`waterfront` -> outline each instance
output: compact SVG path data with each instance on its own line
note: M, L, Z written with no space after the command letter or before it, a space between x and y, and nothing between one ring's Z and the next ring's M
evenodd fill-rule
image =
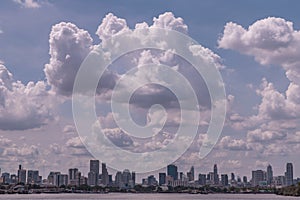
M139 199L148 200L157 200L155 199L164 200L183 200L181 199L194 200L198 199L205 200L248 200L248 199L252 200L256 199L269 200L287 200L300 199L300 197L293 197L279 196L272 194L210 194L206 195L200 194L143 194L113 193L108 194L41 194L21 195L17 194L13 195L0 195L0 199L11 200L66 200L87 199L85 200L93 199L114 200L118 200L122 199L127 200L141 200Z

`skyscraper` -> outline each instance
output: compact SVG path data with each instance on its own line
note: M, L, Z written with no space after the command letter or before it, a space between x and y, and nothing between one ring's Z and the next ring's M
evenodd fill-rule
M228 186L229 185L228 176L227 174L222 174L221 176L221 180L222 186Z
M177 166L176 166L172 164L171 164L167 166L167 175L173 177L174 180L178 180L178 175Z
M124 169L126 170L123 170L122 177L122 182L124 185L124 187L128 188L132 187L132 179L130 171L128 169Z
M40 183L41 180L39 180L39 171L35 170L28 170L27 175L27 183L30 184L36 184Z
M73 168L69 169L69 175L68 173L69 177L68 175L69 179L69 184L72 185L80 185L80 178L81 174L78 170L77 168Z
M122 173L123 172L118 171L115 176L115 182L116 186L120 187L121 188L125 186L123 186L123 182L122 178L123 180Z
M102 183L105 187L106 186L109 184L109 177L108 172L106 166L106 164L104 163L102 163L102 176L101 174L102 178Z
M255 170L257 171L252 171L252 186L258 186L261 181L264 181L264 171L260 170Z
M291 163L287 163L286 168L286 174L285 172L286 180L286 185L288 186L293 185L293 164Z
M214 165L213 174L213 181L215 185L218 185L219 183L219 177L218 173L217 164Z
M190 170L187 174L188 180L190 181L194 181L194 166L192 166Z
M231 173L231 181L235 181L235 174L233 173Z
M90 160L90 171L89 175L88 180L89 185L92 185L97 186L98 185L99 173L99 160Z
M134 171L131 173L132 177L133 186L135 186L136 180L136 173Z
M272 166L269 164L267 168L267 172L266 176L267 184L270 185L272 184L273 178L273 173Z
M159 173L159 185L163 185L166 184L166 173Z
M203 186L206 185L206 174L199 174L198 177L198 184Z
M23 167L20 165L19 164L18 175L18 182L20 183L24 183L25 185L26 181L26 170L21 168Z

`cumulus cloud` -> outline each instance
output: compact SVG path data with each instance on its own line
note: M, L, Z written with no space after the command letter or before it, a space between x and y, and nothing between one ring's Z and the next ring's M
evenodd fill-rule
M49 85L51 85L54 91L60 94L67 95L71 95L73 88L74 80L77 72L83 60L87 55L90 51L92 47L92 39L88 32L84 30L79 28L75 24L62 22L61 23L54 25L51 30L49 42L50 48L49 52L50 56L50 62L45 65L44 71Z
M255 129L257 130L249 131L247 134L247 140L250 142L274 142L276 140L282 140L286 138L286 134L281 132L269 130L262 131L261 129Z
M22 7L27 8L37 8L41 7L40 3L36 0L13 0L14 2L20 4Z
M153 20L154 23L153 23L152 27L159 28L176 30L177 31L187 34L188 30L188 28L186 24L185 25L183 19L179 17L177 19L172 12L166 12L166 13L159 15L159 17L158 18L154 17Z
M28 159L34 158L38 157L39 153L38 147L34 145L30 145L30 146L25 145L21 147L17 146L14 145L14 146L6 148L3 153L2 155L4 156L21 157Z
M7 69L5 66L0 64L0 126L2 130L22 130L36 128L40 127L46 124L53 119L53 115L51 110L52 106L50 102L51 96L47 91L45 83L41 81L35 82L29 82L25 85L19 81L14 81L13 76Z
M113 13L108 13L103 19L96 32L96 33L102 41L103 42L108 39L114 36L114 35L121 34L129 30L127 23L125 19L119 18L112 14Z
M295 132L299 124L300 108L299 104L300 100L300 59L299 55L300 47L300 32L293 27L293 23L281 18L269 17L255 22L247 28L232 22L226 23L223 34L218 41L220 48L231 49L250 56L253 56L256 61L262 65L273 65L282 67L285 71L286 76L290 83L285 92L279 92L272 83L263 78L260 87L255 91L261 98L261 102L257 107L258 114L247 117L243 117L236 114L230 119L235 127L251 129L247 134L247 140L251 145L254 148L265 155L284 155L288 152L287 143L293 138L297 139L297 135ZM278 141L282 142L278 146Z
M75 148L85 148L85 147L82 142L80 138L81 137L72 137L74 138L70 138L66 143L67 148L68 147Z
M293 29L293 23L285 20L281 18L270 17L265 19L259 20L257 21L246 29L236 23L230 22L225 25L223 36L219 39L218 43L220 48L236 50L244 54L254 56L256 60L260 63L264 65L269 64L278 64L279 62L289 64L293 64L292 63L297 56L294 51L299 47L299 32ZM294 58L295 58L289 60L286 58Z
M286 72L286 77L290 80L290 84L285 93L281 93L270 83L264 78L262 81L261 88L257 92L262 98L262 102L259 106L259 117L274 119L294 117L295 118L299 116L300 106L299 108L300 96L299 97L300 90L299 83L300 85L300 72L299 68L300 64L300 58L298 53L300 50L300 32L293 29L293 23L281 18L270 17L265 19L259 20L254 23L246 29L235 23L230 22L225 25L223 36L219 40L219 48L231 49L247 55L254 56L256 61L263 65L270 65L270 64L282 66Z
M65 127L63 129L63 133L75 133L76 132L76 128L72 125L65 125Z
M233 151L246 151L251 150L251 146L250 148L245 141L241 139L234 139L229 136L225 136L220 140L219 144L221 147L221 148Z

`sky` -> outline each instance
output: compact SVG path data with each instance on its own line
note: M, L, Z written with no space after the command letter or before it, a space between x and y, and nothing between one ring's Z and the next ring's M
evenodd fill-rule
M265 169L271 163L275 175L284 175L286 162L293 162L295 176L300 177L300 162L299 158L300 142L300 69L300 22L298 1L239 1L235 0L221 1L214 0L210 1L144 1L130 0L126 1L66 0L57 1L45 0L5 0L0 3L0 166L3 171L15 173L20 163L27 169L39 169L43 176L47 176L49 171L61 171L66 173L68 168L78 167L86 176L94 150L76 127L73 116L72 103L72 95L76 75L83 61L90 52L98 48L118 52L120 48L110 39L123 34L129 42L132 37L141 42L144 38L148 45L157 45L151 37L142 38L138 31L139 27L148 30L156 28L171 30L190 37L198 43L192 51L194 56L210 63L211 67L218 70L222 78L225 90L226 115L223 129L212 150L205 158L199 159L199 150L208 137L207 131L212 113L211 108L214 103L210 98L210 94L204 78L197 74L191 63L176 54L171 44L165 46L166 51L142 49L122 55L107 68L96 87L96 115L105 135L115 146L137 153L155 151L172 142L181 123L185 125L198 127L197 135L184 153L173 161L185 173L193 164L197 173L206 173L212 170L214 163L218 164L220 173L235 173L241 176L249 176L254 169ZM154 65L165 64L188 80L199 104L197 113L192 112L184 121L180 121L180 113L189 109L180 108L177 96L166 85L150 84L140 85L129 100L130 116L140 127L148 124L164 126L155 136L144 139L132 138L122 130L114 120L115 116L110 107L112 93L123 76L130 76L120 84L129 88L147 80L158 80L162 77L178 80L170 73L160 71L156 74ZM114 173L115 155L111 150L102 161L108 163L110 173ZM186 95L187 88L183 85L177 83L180 95ZM182 102L190 102L190 96L183 96ZM121 90L114 93L121 96L128 90ZM121 162L116 168L122 169L127 165ZM195 122L194 115L200 113L200 120ZM164 107L164 114L160 107L153 107L156 103ZM88 82L94 77L92 73L84 82ZM151 73L144 65L153 66ZM155 168L153 173L166 170ZM181 138L184 144L187 138ZM142 77L134 79L138 74ZM127 42L128 46L134 45Z

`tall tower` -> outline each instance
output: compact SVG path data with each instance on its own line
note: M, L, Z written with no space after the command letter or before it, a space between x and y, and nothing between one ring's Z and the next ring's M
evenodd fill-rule
M293 185L293 164L291 163L287 163L286 168L286 174L285 172L286 178L286 185L288 186Z
M192 166L190 170L190 178L189 176L190 181L194 181L194 166Z
M102 183L105 187L106 186L109 184L109 177L108 172L106 166L106 164L104 163L102 163Z
M18 175L18 183L24 183L25 185L26 181L26 170L21 168L23 167L20 165L19 164Z
M214 165L213 174L213 180L215 185L218 185L219 183L219 178L218 173L217 164Z
M172 164L171 164L167 166L167 175L173 177L174 180L178 180L178 175L177 166L176 166Z
M267 177L266 175L267 183L269 185L271 185L273 180L273 173L272 166L269 164L267 168L267 175L266 173Z
M90 181L89 181L91 185L98 185L99 173L99 160L90 160Z

